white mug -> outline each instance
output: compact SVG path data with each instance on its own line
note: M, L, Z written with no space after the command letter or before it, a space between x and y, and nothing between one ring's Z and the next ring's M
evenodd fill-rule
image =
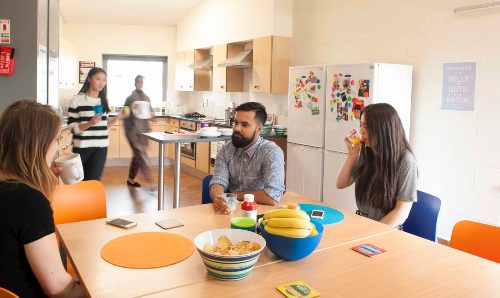
M147 119L151 118L151 111L150 102L146 101L135 101L133 104L133 113L136 118L141 119Z
M55 165L62 168L62 171L60 177L64 184L74 184L82 181L84 177L84 173L81 159L80 154L76 153L72 153L60 157L55 160Z

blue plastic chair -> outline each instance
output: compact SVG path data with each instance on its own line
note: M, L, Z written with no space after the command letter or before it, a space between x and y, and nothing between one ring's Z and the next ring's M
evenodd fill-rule
M439 214L441 203L440 199L427 193L421 191L417 191L417 202L413 204L407 220L403 223L403 230L414 235L436 242L436 233L437 219Z
M202 204L207 204L212 203L210 196L210 182L213 176L212 174L205 176L202 181Z

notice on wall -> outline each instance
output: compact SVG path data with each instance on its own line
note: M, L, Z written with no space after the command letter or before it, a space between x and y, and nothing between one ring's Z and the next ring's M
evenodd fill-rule
M474 111L475 93L476 71L476 62L464 62L460 63L444 63L443 68L442 104L442 110L473 111Z
M79 81L80 83L84 83L87 77L88 72L94 67L95 67L95 62L81 61L79 63Z
M10 44L11 40L10 27L10 20L8 19L0 19L0 43Z

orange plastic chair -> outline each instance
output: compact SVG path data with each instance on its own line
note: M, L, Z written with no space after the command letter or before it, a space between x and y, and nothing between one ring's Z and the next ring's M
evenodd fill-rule
M51 202L55 224L61 224L95 219L106 218L106 198L104 186L100 181L91 180L87 181L83 181L77 184L69 185L60 184L57 186ZM76 277L70 262L67 261L66 254L60 243L60 250L64 265L67 266L67 272Z
M18 298L20 297L10 291L6 289L0 287L0 298Z
M480 223L466 220L459 222L454 226L449 245L450 247L478 256L495 262L500 263L500 227Z
M100 181L90 180L71 185L66 185L62 184L58 185L52 199L52 206L55 224L59 224L82 221L95 219L106 218L106 198L104 186Z

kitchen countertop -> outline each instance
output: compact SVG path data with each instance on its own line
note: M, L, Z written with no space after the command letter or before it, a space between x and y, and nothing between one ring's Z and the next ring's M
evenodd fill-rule
M189 118L182 115L164 115L160 113L155 113L155 118L175 118L175 119L191 121L198 123L205 122L209 123L210 126L214 126L224 128L232 128L232 126L229 121L223 120L225 119L207 120L202 120L194 118ZM67 121L67 117L63 117L63 121L61 125L61 130L65 130L68 126L66 122ZM266 135L268 136L264 137L267 139L274 138L278 139L287 138L287 136ZM113 117L117 115L117 113L109 113L109 117Z

